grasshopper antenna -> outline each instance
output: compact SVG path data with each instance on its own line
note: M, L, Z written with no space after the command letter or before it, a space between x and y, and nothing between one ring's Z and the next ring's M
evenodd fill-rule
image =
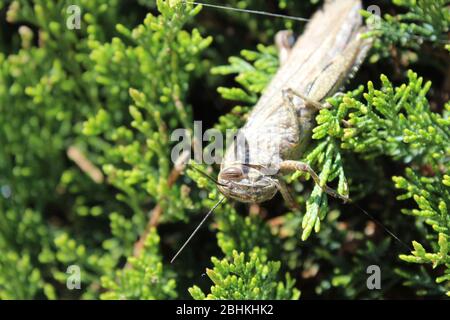
M255 10L243 9L227 6L216 5L202 2L198 1L192 1L186 0L182 2L185 4L203 5L202 6L213 8L232 11L244 13L248 13L253 14L267 16L275 18L281 18L299 21L309 21L309 19L298 17L281 14L279 14L268 12Z
M376 224L379 226L388 234L399 243L404 247L410 251L413 251L413 249L403 241L396 235L390 230L382 223L373 216L368 212L364 209L355 203L353 202L349 202L352 204L357 208L360 210Z
M183 250L190 241L198 231L200 228L208 218L213 212L225 199L225 197L222 197L213 207L205 216L203 219L189 237L178 251L174 256L170 262L171 263L175 262L174 261Z

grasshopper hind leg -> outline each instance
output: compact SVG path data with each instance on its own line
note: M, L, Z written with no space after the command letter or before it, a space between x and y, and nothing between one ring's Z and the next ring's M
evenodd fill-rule
M320 186L322 190L331 196L337 198L342 199L346 204L350 200L348 196L341 195L335 190L326 185L322 185L319 177L315 171L306 163L298 161L287 160L280 163L280 169L284 172L292 172L299 171L304 172L309 174L316 184Z
M286 203L288 207L294 210L299 210L300 208L293 195L289 187L285 182L280 179L277 183L277 187Z
M286 88L288 89L283 90L283 93L284 97L291 101L292 101L294 97L297 97L304 101L304 105L308 108L312 108L316 110L328 109L332 106L326 103L322 103L318 101L313 100L302 94L295 91L291 88Z
M283 93L284 97L290 101L293 101L293 97L297 97L301 99L304 103L305 108L311 108L318 111L325 109L329 109L333 107L329 102L320 102L313 100L310 99L306 96L297 92L290 88L283 90ZM345 95L346 94L341 91L337 91L333 96L334 97L341 97Z

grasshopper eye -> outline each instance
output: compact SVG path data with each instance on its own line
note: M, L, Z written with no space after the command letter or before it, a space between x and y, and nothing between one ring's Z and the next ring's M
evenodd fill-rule
M237 167L229 167L222 170L219 175L221 179L226 180L238 180L242 179L243 175L243 172L241 168Z

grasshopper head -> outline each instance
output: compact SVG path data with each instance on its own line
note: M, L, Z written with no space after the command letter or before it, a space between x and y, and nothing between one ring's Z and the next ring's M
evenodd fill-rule
M228 197L241 202L248 203L260 203L271 199L277 193L277 180L266 174L264 174L260 168L253 166L234 164L221 169L218 179L218 188L221 193Z

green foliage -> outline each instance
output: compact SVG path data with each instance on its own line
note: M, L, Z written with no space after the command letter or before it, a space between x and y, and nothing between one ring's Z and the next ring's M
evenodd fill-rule
M238 74L235 79L244 89L219 87L218 91L224 99L234 100L249 103L256 103L258 98L258 94L261 94L278 68L278 61L275 48L272 46L268 47L261 45L257 47L258 51L243 50L241 54L243 58L237 57L229 57L229 65L213 68L211 73L221 75Z
M381 76L382 89L376 90L372 82L368 82L367 93L363 94L365 103L358 101L352 93L343 98L341 104L334 102L337 108L332 110L323 110L318 117L318 125L314 130L314 138L320 138L326 134L335 136L343 141L342 147L360 153L364 153L366 157L373 157L385 154L407 163L414 162L436 164L442 161L442 157L448 153L450 132L447 119L438 114L431 111L426 95L431 86L431 82L423 83L423 78L419 78L416 74L411 71L408 74L409 83L395 88L385 75Z
M80 1L72 4L79 5L83 10L81 31L72 31L65 27L68 2L41 1L37 5L26 1L14 1L9 6L8 21L15 23L28 23L38 30L39 47L33 46L34 30L21 26L22 48L15 54L1 55L0 100L2 130L0 159L2 196L0 200L1 229L0 244L2 251L16 248L0 267L5 275L15 271L11 259L22 255L14 252L30 252L32 258L23 261L26 272L33 272L34 286L30 285L29 294L21 294L22 299L45 295L53 297L38 271L43 268L47 279L65 284L67 276L64 272L69 264L81 266L84 298L98 298L100 284L99 275L112 275L120 265L121 258L131 255L136 237L143 232L147 219L146 214L159 199L149 200L149 194L163 196L160 204L166 212L163 219L184 219L183 210L193 206L183 186L167 187L170 165L169 130L190 124L191 113L183 105L192 72L201 73L199 53L211 43L211 38L202 38L197 30L186 31L182 28L201 9L158 0L159 16L149 14L142 24L134 28L125 27L129 17L121 16L119 1ZM74 164L66 161L66 150L75 145L82 154L89 154L89 158L80 159L101 166L110 186L117 188L120 192L108 192L108 185L97 185ZM46 219L54 219L59 228L46 227ZM173 297L173 290L165 288L160 292ZM60 220L59 211L73 213ZM109 215L112 237L103 226L108 224ZM136 104L127 112L122 112L132 101ZM5 291L4 297L14 297L14 291ZM44 212L51 205L57 212ZM16 282L16 287L24 287L24 282ZM154 292L155 297L162 297L162 293ZM170 189L172 196L164 196ZM142 158L141 149L146 149Z
M383 19L369 20L374 22L374 27L369 34L378 38L375 45L377 49L384 51L389 45L398 44L404 47L418 49L425 40L440 46L447 41L447 36L450 26L450 9L446 0L394 0L393 3L407 10L406 13L394 15L384 14ZM370 13L365 12L364 16L373 18Z
M0 288L3 288L0 292L0 299L4 300L15 299L31 299L39 295L42 291L48 299L56 299L54 288L49 284L43 281L41 273L39 269L34 267L30 259L30 255L25 253L20 255L14 251L2 251L2 254L0 258Z
M159 241L159 237L153 228L146 238L143 252L137 257L132 257L128 258L129 267L116 272L115 276L111 277L106 276L102 277L102 286L109 291L101 294L101 298L106 300L115 299L123 300L126 299L163 299L176 298L177 295L175 290L176 282L172 273L164 270L161 256L158 249Z
M275 250L277 242L276 238L273 237L268 227L261 218L255 215L251 215L246 217L239 216L234 209L229 209L225 214L221 214L218 218L218 224L217 228L219 231L217 238L218 244L221 249L227 256L231 257L234 250L239 250L239 252L250 252L255 245L265 248L271 252Z
M245 253L238 253L235 249L232 254L232 260L212 258L214 269L207 269L206 273L214 284L211 288L211 293L206 295L196 285L188 290L194 298L198 300L208 299L209 300L221 299L232 300L255 300L276 299L278 300L299 299L300 293L297 289L293 288L295 283L288 274L286 277L286 282L277 282L277 273L281 266L280 262L268 261L264 250L255 247L248 255L247 259Z
M433 268L442 267L444 272L436 278L436 282L442 284L442 288L446 290L446 294L450 297L450 264L449 245L448 241L450 234L449 210L450 200L450 187L448 180L449 167L447 163L446 172L447 174L443 176L439 174L434 177L428 177L418 176L413 170L408 169L406 173L406 177L393 177L397 188L405 190L407 193L398 198L403 199L413 198L419 209L405 210L402 212L416 217L418 221L431 227L433 231L427 238L427 244L430 248L429 253L419 242L413 241L414 250L411 255L401 255L400 258L407 262L421 264L430 264Z
M432 232L427 234L427 240L434 253L427 253L421 244L413 241L414 249L411 256L401 255L401 259L413 263L429 263L435 268L442 265L445 273L437 277L436 283L445 283L445 288L449 286L449 260L447 239L450 235L448 212L450 200L450 191L447 180L450 169L448 158L450 154L450 123L447 115L443 116L430 110L430 106L426 96L431 86L431 82L423 83L423 79L411 71L407 74L410 82L395 88L385 75L381 76L382 89L376 90L372 82L368 82L368 92L363 94L365 102L361 102L351 93L344 97L340 103L335 102L336 109L330 110L323 110L318 117L318 126L314 129L316 138L327 134L335 136L342 140L342 147L363 154L367 158L386 155L410 165L406 170L406 177L393 177L396 188L405 190L405 194L398 197L398 201L413 198L420 209L402 210L403 213L417 217L418 221L431 226ZM413 169L425 165L429 166L433 176L428 177Z

